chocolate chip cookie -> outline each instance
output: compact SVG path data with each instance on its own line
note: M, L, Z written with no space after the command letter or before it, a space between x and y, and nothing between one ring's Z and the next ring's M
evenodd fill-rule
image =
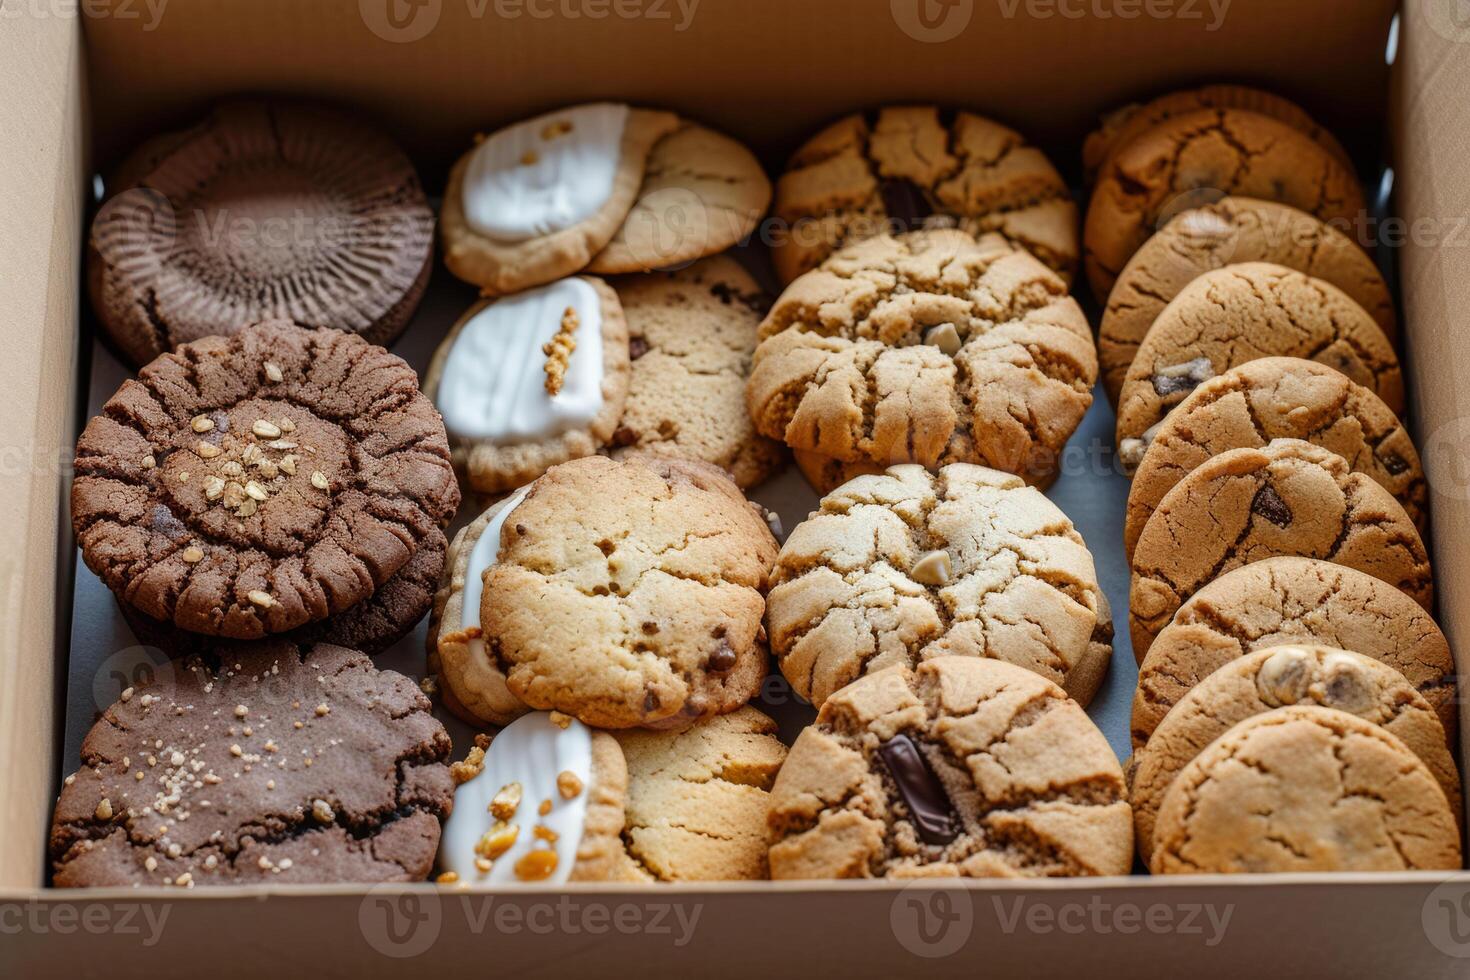
M1269 262L1332 284L1365 309L1392 343L1399 333L1392 298L1383 277L1367 254L1347 235L1306 212L1276 202L1229 196L1214 203L1182 212L1145 242L1129 261L1109 295L1099 330L1099 356L1104 384L1115 404L1140 343L1165 306L1198 276L1234 263Z
M1206 748L1242 720L1290 705L1317 705L1346 712L1381 727L1401 741L1425 765L1444 794L1458 823L1461 806L1459 775L1434 710L1397 670L1360 654L1325 647L1287 645L1253 653L1229 663L1200 682L1166 716L1146 745L1135 753L1131 797L1139 855L1147 862L1152 852L1155 819L1166 791L1182 769Z
M1237 567L1268 558L1287 555L1322 559L1364 571L1400 589L1426 609L1432 608L1432 574L1423 542L1404 509L1389 493L1365 475L1352 472L1344 460L1329 451L1299 440L1276 440L1263 447L1233 450L1214 457L1194 470L1167 493L1143 529L1131 561L1130 624L1136 656L1145 656L1155 636L1168 624L1182 603L1208 582Z
M122 599L143 614L195 632L241 639L286 632L349 610L390 579L457 509L459 497L442 422L406 362L354 335L273 321L189 344L159 358L126 383L85 429L78 443L71 497L73 527L87 565Z
M1367 573L1325 561L1294 557L1277 557L1250 564L1221 575L1187 600L1153 643L1140 665L1131 723L1134 749L1146 742L1170 708L1211 672L1253 651L1285 644L1314 644L1352 650L1396 668L1433 707L1453 744L1459 727L1455 664L1446 638L1429 614L1410 597Z
M1117 436L1120 457L1128 470L1139 461L1153 429L1175 405L1202 383L1246 362L1269 356L1301 357L1327 365L1375 393L1396 414L1404 410L1404 386L1398 359L1383 332L1365 310L1330 284L1270 263L1242 263L1198 276L1160 313L1143 341L1125 379L1118 403Z
M1077 264L1077 213L1065 182L1042 153L1013 130L966 111L950 115L930 106L886 107L871 115L852 114L830 125L797 150L777 184L774 211L786 236L773 244L772 254L778 277L786 284L822 263L829 255L849 244L880 234L893 235L932 225L958 227L977 236L995 231L1041 260L1069 283Z
M1253 716L1233 727L1185 766L1166 792L1159 810L1150 867L1154 874L1337 871L1457 870L1462 866L1459 829L1446 798L1426 766L1403 742L1373 723L1335 709L1296 705Z
M1428 487L1413 440L1392 410L1375 394L1329 366L1297 358L1262 358L1236 367L1200 385L1157 426L1139 463L1129 493L1124 532L1126 552L1131 555L1145 522L1168 491L1196 467L1213 456L1231 449L1262 446L1276 438L1294 438L1310 442L1342 456L1354 471L1363 473L1388 490L1403 506L1421 532L1427 523Z
M1105 673L1111 656L1111 617L1097 581L1092 555L1068 518L1048 499L1013 475L965 464L952 464L933 474L916 465L895 466L882 475L858 477L822 499L819 510L791 531L778 556L766 610L771 647L794 690L818 706L860 676L897 664L908 666L953 655L1000 659L1037 672L1086 705Z
M1089 406L1097 369L1096 352L1086 318L1060 279L1037 260L993 234L977 241L958 229L871 238L842 250L788 287L765 319L747 392L747 405L758 430L799 450L816 452L845 462L918 463L933 468L952 462L977 462L1043 482L1056 470L1060 452Z
M150 687L126 690L88 734L82 745L82 768L66 779L55 810L50 839L53 881L58 887L289 884L423 880L430 870L452 799L448 735L429 713L429 701L410 678L375 668L363 653L326 645L302 648L275 640L231 648L222 662L180 661L169 677Z
M1055 685L1030 671L995 660L949 656L925 662L913 671L899 665L862 678L826 700L815 723L799 735L772 791L770 869L775 879L950 876L979 877L1044 877L1127 873L1131 863L1132 821L1121 770L1109 746L1083 710Z

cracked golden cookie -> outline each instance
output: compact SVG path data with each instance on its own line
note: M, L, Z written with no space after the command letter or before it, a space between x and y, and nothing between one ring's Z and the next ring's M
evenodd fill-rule
M1139 856L1147 863L1152 852L1155 820L1165 793L1179 772L1220 736L1245 719L1289 705L1314 705L1343 711L1379 726L1403 742L1425 765L1445 795L1457 822L1461 811L1460 777L1434 710L1396 669L1359 654L1326 647L1291 645L1256 652L1220 668L1195 686L1167 715L1146 744L1135 753L1130 790Z
M1171 707L1210 673L1253 651L1286 644L1313 644L1352 650L1396 668L1434 708L1452 744L1459 730L1455 664L1446 638L1429 614L1410 597L1367 573L1322 560L1280 556L1244 566L1211 581L1184 603L1141 660L1132 711L1131 731L1135 750L1147 741Z
M1274 556L1318 558L1363 571L1403 591L1427 610L1433 607L1433 581L1427 553L1419 534L1401 505L1384 489L1331 452L1300 440L1282 439L1260 447L1227 451L1200 465L1168 492L1145 525L1131 559L1130 627L1136 656L1143 658L1155 636L1169 623L1181 604L1204 585L1233 569Z
M73 526L86 563L120 598L147 616L199 633L247 640L286 632L352 609L407 564L416 550L453 516L460 500L442 422L405 361L350 334L274 321L194 342L158 358L120 388L85 429L78 443L71 500Z
M1395 414L1404 411L1404 387L1399 362L1391 345L1371 316L1343 292L1325 282L1270 263L1245 263L1206 273L1195 279L1163 310L1148 331L1127 374L1119 397L1116 432L1121 461L1130 474L1140 461L1154 429L1175 405L1202 383L1246 362L1270 356L1300 357L1325 364L1375 393Z
M398 146L364 122L315 105L239 99L217 105L193 128L152 138L120 164L91 228L86 275L94 308L107 334L133 363L141 365L185 342L231 333L248 324L279 319L358 333L370 342L387 345L400 335L420 302L431 271L434 217L411 162Z
M1392 298L1383 277L1369 256L1350 237L1306 212L1275 202L1227 196L1218 202L1182 212L1152 236L1131 258L1109 295L1099 330L1098 345L1103 380L1110 397L1116 402L1141 341L1166 305L1199 276L1231 264L1268 261L1334 285L1368 312L1391 342L1397 338L1397 323Z
M774 211L787 233L771 250L778 277L786 284L822 263L833 251L866 238L909 231L934 223L954 225L975 235L995 231L1043 261L1068 284L1076 270L1078 214L1064 181L1047 158L1012 130L972 113L943 114L935 107L889 107L870 115L855 114L833 123L797 150L777 184Z
M795 692L820 707L835 692L862 675L897 664L912 666L930 659L956 655L999 659L1036 671L1083 704L1091 701L1111 658L1111 618L1097 580L1092 555L1070 521L1050 500L1009 473L954 463L933 474L916 465L894 466L883 475L858 477L822 499L819 510L792 530L778 556L766 608L771 647Z
M366 654L329 645L302 648L275 640L233 647L224 659L177 661L172 671L153 685L124 691L82 742L82 768L66 779L54 812L49 846L55 883L58 887L280 884L424 880L429 872L452 799L448 734L429 713L429 701L409 677L374 668Z
M578 276L476 304L459 319L437 349L424 378L424 391L442 413L456 464L477 493L504 493L524 485L559 463L593 453L611 438L623 414L631 374L627 325L616 293L602 279Z
M484 574L480 619L485 645L503 670L509 692L532 707L558 710L600 727L684 727L706 716L732 711L752 698L766 673L766 641L761 621L768 575L778 548L765 519L721 470L705 463L643 453L618 461L596 455L561 465L534 483L504 519L497 559Z
M582 269L615 238L638 197L651 151L660 140L676 131L680 123L674 114L613 103L592 103L565 108L511 125L479 140L451 169L439 218L446 264L454 275L481 288L485 296L505 295L565 277Z
M793 447L847 462L944 464L963 461L996 467L1042 483L1056 470L1061 450L1090 405L1097 367L1095 348L1086 318L1059 278L1036 259L992 234L978 240L957 229L872 238L844 249L788 287L763 322L746 401L758 430Z
M1351 173L1354 169L1351 159L1338 140L1297 104L1271 93L1242 85L1214 84L1166 94L1143 104L1131 104L1107 114L1098 129L1088 135L1083 148L1083 161L1086 180L1091 183L1119 149L1163 122L1180 115L1205 109L1229 109L1244 110L1275 119L1311 138Z
M713 256L681 270L621 278L613 281L628 325L631 371L623 413L609 441L613 456L642 451L701 459L728 470L739 487L748 488L766 480L786 461L784 446L757 433L746 410L744 394L760 322L769 300L752 277L728 256Z
M1332 871L1458 870L1461 866L1460 830L1442 790L1424 764L1402 741L1375 724L1336 709L1296 705L1253 716L1231 728L1185 766L1164 795L1157 817L1150 869L1155 874Z
M623 274L672 267L724 251L752 234L771 201L771 185L756 157L737 140L683 120L676 130L660 139L650 151L637 199L611 241L588 263L587 272L600 275Z
M1327 366L1298 358L1264 358L1245 363L1201 384L1156 427L1130 486L1124 532L1126 552L1131 555L1145 522L1169 490L1195 468L1217 454L1236 448L1260 447L1276 438L1294 438L1310 442L1342 456L1354 471L1366 474L1396 497L1422 533L1427 521L1428 489L1414 441L1393 412L1374 393Z
M628 789L628 772L622 751L612 736L589 728L576 720L544 711L524 715L492 735L479 735L467 758L452 767L456 783L453 812L445 822L438 856L439 882L499 886L520 882L542 882L558 885L573 881L598 881L616 878L621 873L625 799Z
M767 879L768 813L771 789L788 751L778 739L776 722L748 705L726 715L704 719L681 733L623 730L615 734L628 764L628 788L618 878L635 882Z
M994 660L954 657L927 661L913 671L899 665L864 677L827 699L814 723L799 735L772 790L770 870L775 879L954 876L975 877L1036 877L1127 874L1132 860L1132 822L1122 772L1108 743L1082 709L1057 686L1026 669Z
M1169 117L1120 147L1100 174L1084 222L1084 266L1095 296L1105 303L1120 272L1145 240L1179 211L1229 195L1277 201L1309 212L1325 222L1353 222L1365 211L1362 191L1351 168L1306 134L1269 116L1238 109L1205 109Z

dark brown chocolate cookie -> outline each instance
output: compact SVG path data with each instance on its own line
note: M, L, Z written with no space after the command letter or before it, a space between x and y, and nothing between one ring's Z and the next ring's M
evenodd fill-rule
M230 650L223 663L179 662L171 675L150 688L128 689L88 734L81 747L82 768L67 778L55 810L50 839L53 881L57 887L149 885L200 886L268 882L285 884L422 880L429 873L453 796L449 735L429 713L429 701L409 677L375 669L363 653L324 644L307 649L272 640Z
M435 527L416 550L410 560L369 597L341 613L304 626L280 637L304 647L322 643L341 646L375 655L383 652L412 630L430 610L447 551L447 538ZM170 623L150 618L121 600L117 605L139 643L158 648L173 659L202 656L233 642L244 644L253 641L230 641L182 630Z
M398 147L371 126L318 106L240 100L219 105L194 128L156 137L137 149L117 169L91 230L87 281L97 315L113 340L138 365L182 344L262 320L282 318L359 333L372 342L388 344L403 330L421 299L431 268L434 219L411 162Z
M407 363L353 335L273 321L191 344L156 360L121 388L80 436L72 494L72 522L86 562L118 596L144 614L191 631L241 639L285 632L345 611L365 599L407 563L420 544L452 516L460 501L442 422Z

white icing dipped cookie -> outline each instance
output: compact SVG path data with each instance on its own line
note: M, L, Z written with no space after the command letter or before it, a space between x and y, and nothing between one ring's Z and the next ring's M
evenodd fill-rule
M454 809L443 828L438 859L440 871L455 874L460 882L472 885L501 886L523 880L561 884L574 880L604 880L619 868L627 777L626 762L615 738L567 717L538 711L524 716L476 745L483 753L477 774L472 760L457 767L458 776L469 775L456 788Z
M475 491L500 494L530 482L552 465L593 453L611 437L622 416L629 383L630 359L627 327L617 295L600 279L576 276L473 306L454 326L439 347L425 376L424 389L443 415L455 462Z

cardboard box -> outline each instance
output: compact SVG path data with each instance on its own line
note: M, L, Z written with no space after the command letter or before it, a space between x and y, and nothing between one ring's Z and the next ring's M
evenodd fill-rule
M883 882L769 883L462 893L428 886L64 892L45 890L45 836L60 776L76 764L64 751L66 678L73 651L74 550L66 518L70 452L99 364L78 279L94 173L146 134L189 120L218 95L254 91L306 94L345 102L376 115L411 152L432 191L471 132L561 104L608 96L681 110L749 141L774 171L797 140L837 113L889 102L928 101L969 107L1017 126L1074 172L1081 138L1103 109L1194 81L1240 80L1298 99L1347 141L1365 170L1387 159L1406 240L1394 250L1404 305L1413 423L1431 477L1440 618L1463 668L1470 658L1470 389L1460 377L1470 365L1470 23L1459 0L1410 0L1401 14L1393 67L1385 63L1394 0L638 0L52 0L0 0L0 282L1 489L10 515L0 526L0 976L289 973L358 976L453 968L506 975L644 975L686 968L703 976L969 974L1061 972L1231 975L1267 961L1282 972L1463 976L1470 970L1470 875L1388 874L948 882L907 888ZM1132 665L1121 650L1110 683L1127 693ZM1462 710L1460 758L1470 742L1470 714ZM1118 545L1091 537L1099 555Z

